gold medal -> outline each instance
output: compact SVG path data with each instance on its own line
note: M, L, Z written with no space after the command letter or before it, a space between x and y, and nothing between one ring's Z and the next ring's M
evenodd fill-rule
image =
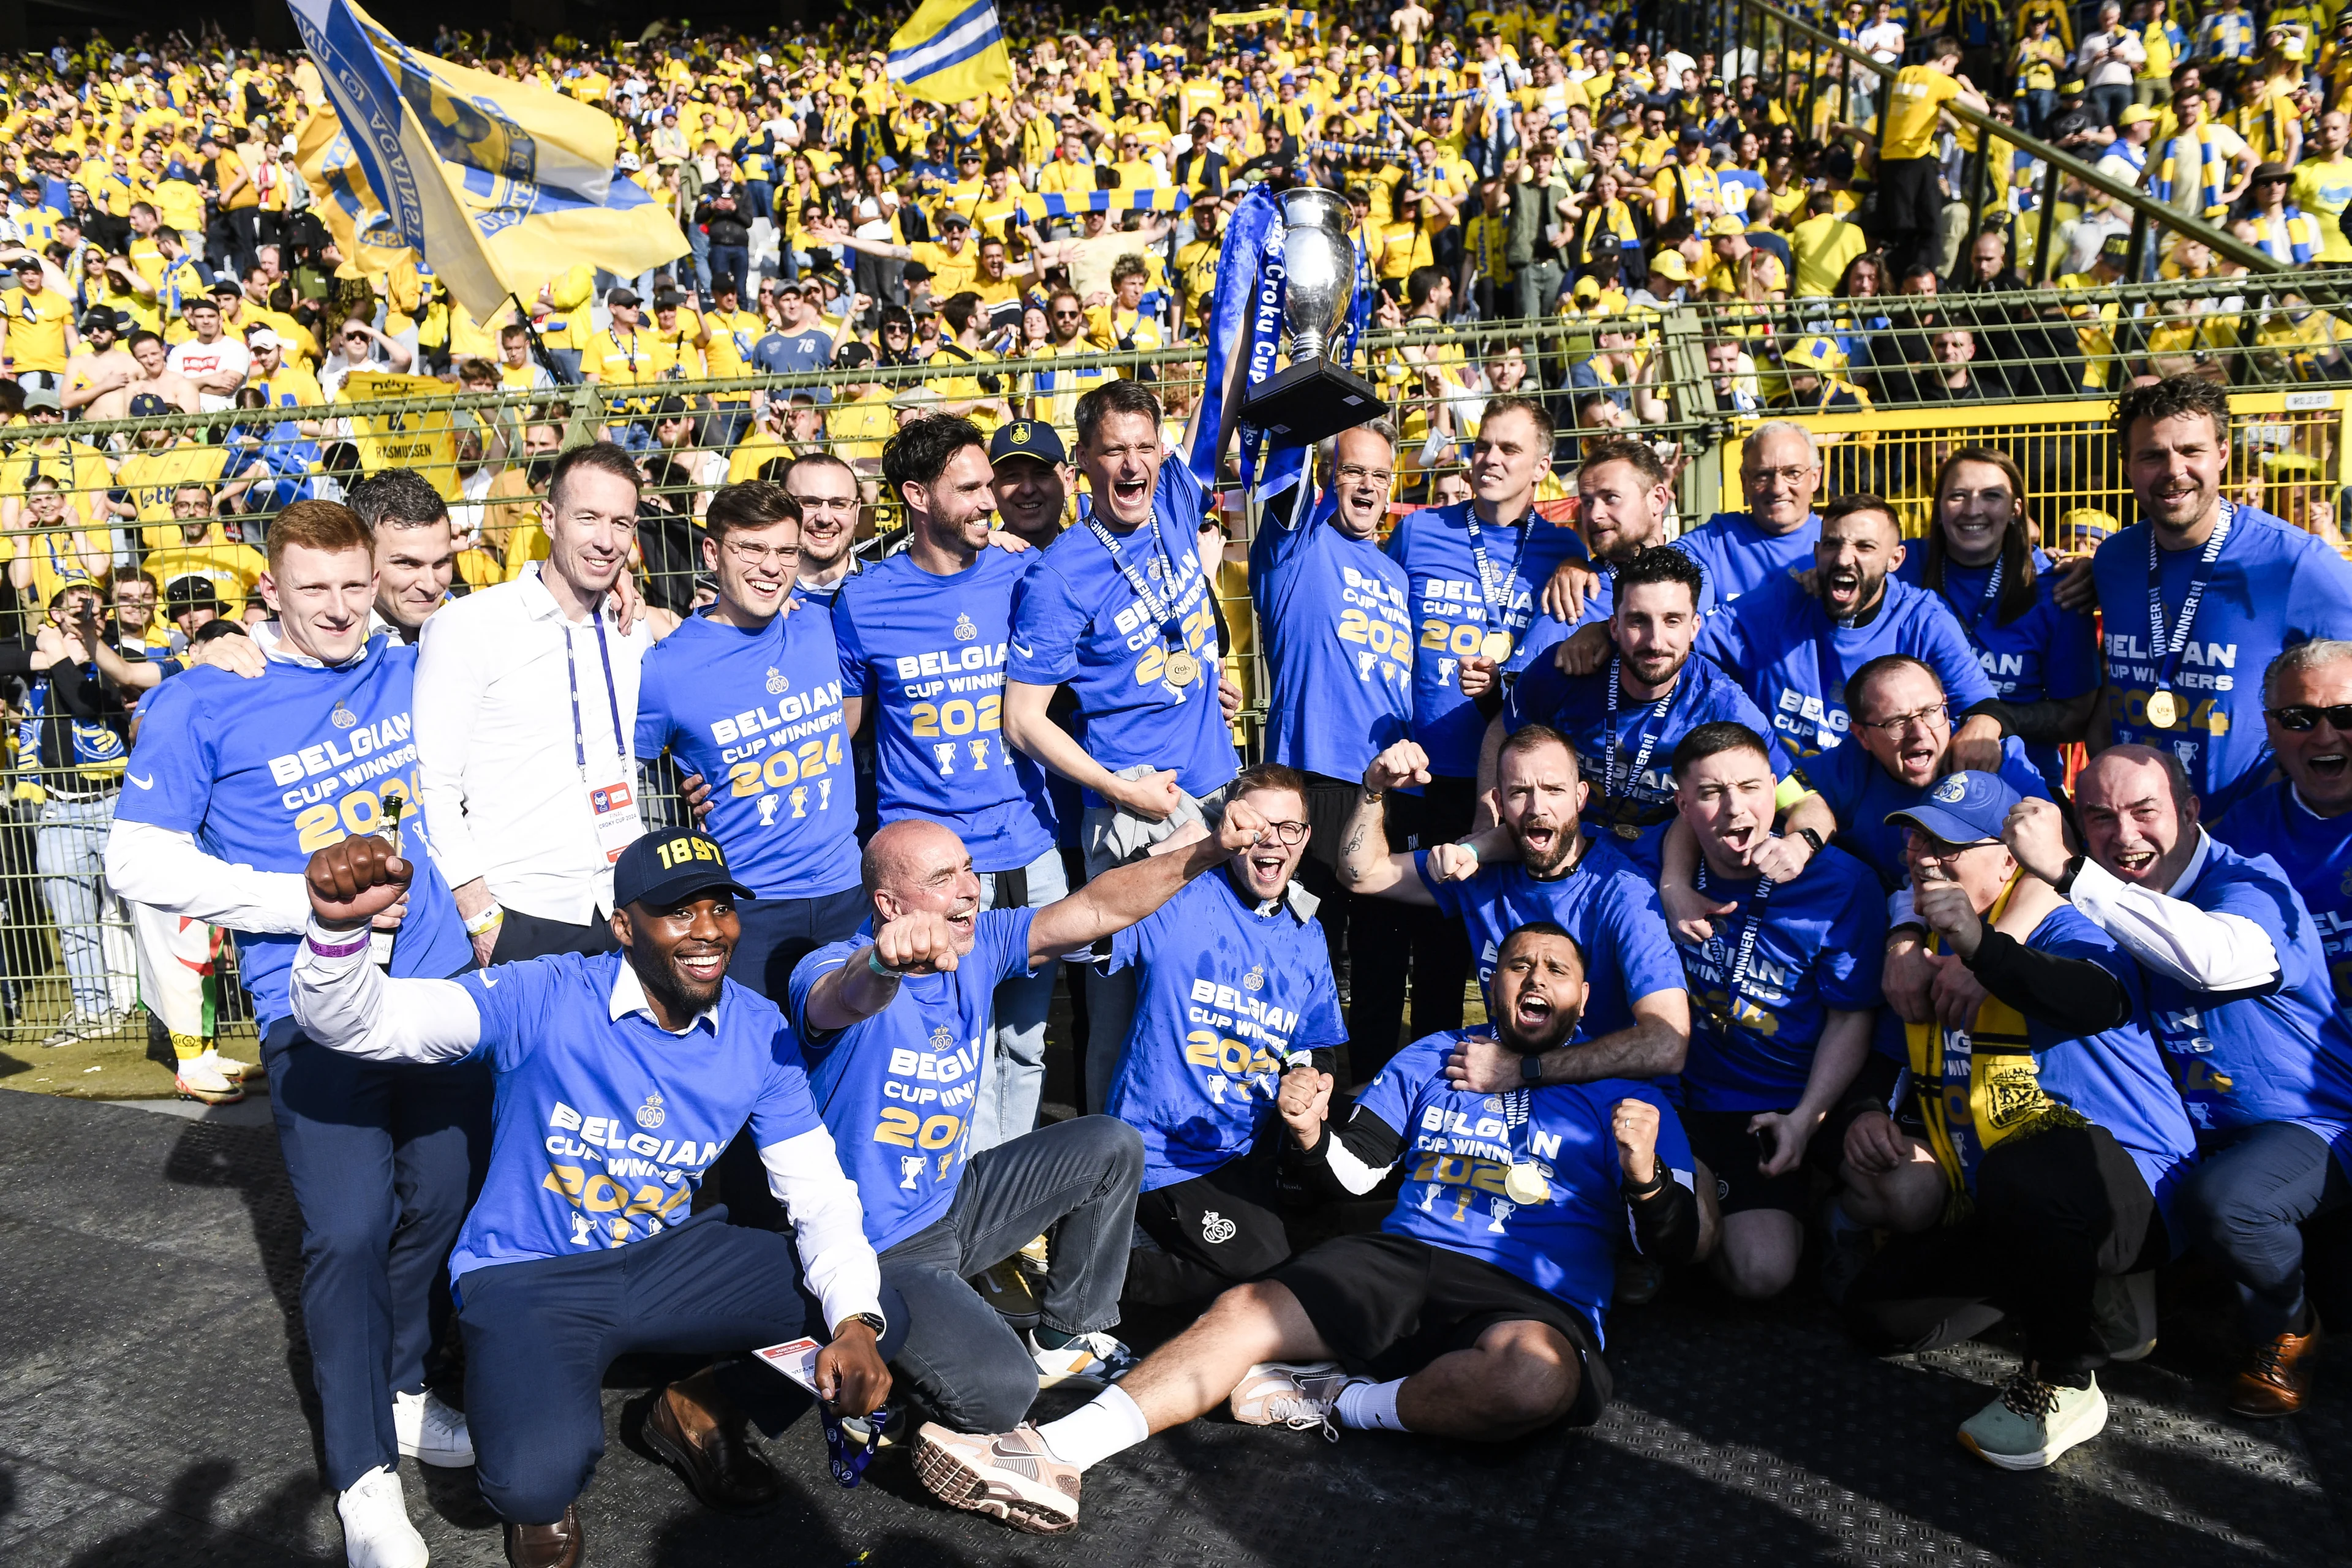
M1630 821L1615 824L1612 830L1616 837L1622 840L1631 841L1640 838L1642 828Z
M1506 661L1512 656L1514 645L1512 637L1506 631L1495 630L1486 633L1481 645L1481 656L1498 664Z
M1514 1203L1525 1206L1547 1202L1549 1194L1548 1180L1533 1163L1513 1163L1507 1170L1503 1184L1506 1195Z
M1202 667L1198 658L1189 651L1180 648L1169 652L1164 664L1164 677L1168 682L1181 689L1189 687L1196 682L1201 676Z
M2149 725L2160 730L2169 730L2179 722L2181 713L2179 700L2169 689L2158 689L2149 695L2146 703L2146 715Z

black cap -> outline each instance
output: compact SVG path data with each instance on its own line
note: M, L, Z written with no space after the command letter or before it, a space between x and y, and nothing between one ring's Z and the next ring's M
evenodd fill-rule
M241 297L242 290L238 284L226 279L214 281L207 292L215 297Z
M656 418L673 419L684 416L688 412L687 403L678 395L668 395L658 400L652 411Z
M908 261L903 265L901 272L902 282L929 281L933 275L927 266L918 261Z
M616 907L644 903L659 908L680 904L697 893L725 890L747 900L755 895L732 877L721 845L709 835L693 829L671 828L646 833L630 844L622 853L614 866L614 897Z
M131 398L128 407L129 414L135 417L161 416L171 412L171 405L159 395L152 393L139 393Z
M609 291L606 301L608 306L618 306L634 307L639 304L639 299L634 291L625 287L617 287Z
M1053 465L1067 463L1067 455L1058 434L1051 425L1040 421L1022 420L1002 425L992 437L987 455L992 463L1016 455L1028 457Z
M163 610L168 617L194 608L209 607L218 611L224 607L212 579L198 574L173 577L164 586Z
M678 309L682 303L682 295L673 290L663 290L656 293L654 301L655 310L659 310Z
M82 331L104 331L119 332L127 319L125 314L110 307L93 307L86 312L79 325Z
M871 346L862 342L852 341L843 344L835 355L835 368L845 369L861 367L874 363L875 355Z

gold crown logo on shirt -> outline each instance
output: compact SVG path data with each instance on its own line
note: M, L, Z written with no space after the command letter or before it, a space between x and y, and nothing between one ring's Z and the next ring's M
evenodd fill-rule
M1255 993L1262 990L1265 983L1264 966L1260 964L1252 968L1244 977L1243 984L1245 990Z
M359 721L357 716L340 699L330 713L331 721L335 727L347 730L355 726Z
M776 667L770 667L766 676L766 690L772 694L782 694L789 685L788 679Z
M968 642L975 639L978 635L976 626L967 614L960 614L953 628L953 638L959 642Z
M934 1029L929 1037L929 1043L935 1051L950 1052L954 1047L953 1037L950 1028L943 1025Z
M635 1112L635 1119L640 1127L648 1130L657 1129L663 1125L666 1119L663 1099L658 1093L649 1093L645 1103Z

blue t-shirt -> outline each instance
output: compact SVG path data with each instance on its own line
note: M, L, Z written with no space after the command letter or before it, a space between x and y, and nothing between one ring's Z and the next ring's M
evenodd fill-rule
M331 668L272 658L264 676L249 679L202 666L163 684L142 725L116 808L117 818L192 834L206 855L264 871L300 874L311 855L356 833L381 833L386 825L383 796L394 787L407 804L398 822L405 857L415 868L406 915L394 942L391 973L399 977L447 978L472 962L472 951L447 886L432 858L418 797L411 710L416 650L380 635L352 663ZM240 981L252 994L260 1029L289 1015L289 973L300 935L237 934Z
M1585 1042L1633 1026L1632 1003L1658 992L1683 989L1683 979L1653 885L1617 850L1614 839L1589 840L1575 866L1556 879L1538 880L1517 859L1482 865L1467 881L1435 882L1428 873L1426 850L1414 855L1415 870L1444 915L1465 921L1479 985L1486 994L1503 941L1513 929L1532 921L1554 921L1573 936L1585 952L1589 995L1575 1039Z
M2026 1047L2033 1053L2037 1082L2046 1094L2108 1131L2126 1150L2156 1197L2176 1239L2185 1233L2170 1221L2173 1199L2196 1154L2194 1134L2156 1043L2139 1021L2148 1016L2140 967L2103 931L2072 905L2061 903L2041 921L2021 944L2032 952L2095 963L2121 982L2133 1005L2133 1020L2119 1027L2087 1036L2067 1035L2061 1027L2027 1016ZM1969 1030L1943 1027L1940 1034L1944 1068L1941 1084L1915 1080L1915 1093L1945 1095L1948 1106L1966 1107L1967 1063L1979 1047L2014 1053L2016 1043L1978 1042ZM1905 1026L1891 1009L1881 1013L1876 1048L1907 1064ZM1963 1110L1958 1119L1965 1140L1961 1150L1967 1184L1973 1191L1980 1149Z
M1794 881L1775 885L1758 906L1759 878L1725 879L1699 866L1704 892L1716 903L1737 903L1737 913L1713 920L1714 933L1705 944L1676 943L1692 1005L1692 1032L1683 1082L1685 1104L1693 1110L1753 1111L1792 1109L1802 1097L1829 1009L1854 1013L1880 1005L1880 969L1887 926L1884 894L1866 867L1832 847L1816 855ZM1728 988L1751 919L1760 921L1736 998Z
M2305 1127L2332 1143L2340 1163L2352 1163L2352 1029L2338 1013L2316 924L2275 860L2242 856L2208 835L2206 860L2192 888L2172 893L2204 911L2239 915L2259 926L2271 939L2281 966L2277 984L2264 991L2224 996L2191 990L2155 970L2144 970L2148 1017L2193 1125L2201 1132L2280 1121Z
M1236 891L1230 873L1222 871L1196 878L1151 915L1114 936L1111 966L1141 969L1134 1019L1106 1105L1107 1113L1137 1128L1144 1140L1146 1192L1208 1173L1250 1151L1275 1120L1278 1081L1286 1066L1346 1039L1325 935L1318 921L1295 915L1287 901L1265 914Z
M1480 534L1498 603L1494 613L1482 592L1467 525L1475 502L1414 511L1397 524L1388 542L1388 554L1406 570L1415 635L1412 737L1425 750L1433 776L1474 778L1486 724L1475 703L1462 694L1456 677L1462 659L1479 655L1483 639L1492 630L1508 631L1516 647L1501 672L1513 678L1543 651L1528 634L1543 587L1561 561L1588 559L1574 530L1531 513L1522 524L1481 527Z
M907 976L884 1011L835 1034L823 1034L806 1026L808 993L824 974L841 967L873 940L870 929L811 952L794 967L789 986L790 1016L799 1032L817 1106L837 1145L842 1166L859 1187L867 1237L878 1253L932 1224L946 1213L969 1157L971 1109L988 1047L992 992L1001 981L1029 973L1029 929L1035 911L1024 908L981 912L975 921L975 946L950 973Z
M2003 702L2065 701L2096 690L2102 683L2095 617L2089 613L2059 607L2047 556L2035 551L2035 602L2027 612L2003 626L1988 595L1994 568L1966 566L1947 558L1940 595L1967 637L1995 695ZM2046 744L2029 747L2029 756L2046 779L2064 777L2060 748ZM1898 579L1920 587L1926 557L1925 547L1914 547L1897 570Z
M1250 578L1265 646L1271 698L1265 752L1268 761L1342 780L1358 780L1373 756L1409 734L1412 711L1413 634L1405 574L1373 540L1353 540L1329 521L1335 498L1328 494L1312 519L1292 529L1264 520L1251 546Z
M1202 487L1182 461L1162 463L1152 501L1159 542L1149 525L1120 538L1117 558L1088 525L1070 526L1046 548L1015 589L1007 679L1045 686L1067 684L1079 701L1081 742L1096 761L1113 773L1139 764L1176 771L1181 788L1198 797L1227 784L1239 769L1235 750L1218 702L1218 651L1211 587L1197 555L1194 540L1207 503ZM1170 631L1149 615L1118 563L1139 574L1164 605L1172 597L1166 573L1172 563L1174 634L1202 667L1192 684L1181 689L1166 679ZM1087 805L1103 803L1088 789Z
M835 349L831 333L814 327L789 335L772 331L752 348L749 361L750 368L770 374L795 374L829 368ZM832 402L832 389L824 386L803 387L820 404Z
M840 678L845 690L867 699L877 741L881 821L916 818L942 824L958 834L982 873L1026 867L1055 846L1037 802L1044 796L1043 769L1005 742L1002 727L1002 701L1013 591L1035 557L988 548L964 571L950 577L935 577L902 552L846 580L833 607L833 633L840 650Z
M2116 743L2140 742L2170 751L2179 758L2209 818L2216 818L2262 782L2272 763L2260 691L2263 671L2283 649L2315 637L2352 637L2352 568L2318 539L2257 510L2240 506L2168 683L2186 716L2168 731L2146 723L2146 700L2158 685L2162 660L2153 640L2147 608L2148 523L2128 527L2102 542L2094 560L2109 680L2119 689L2108 706ZM2168 631L2174 629L2203 549L2158 552L2160 585Z
M1699 607L1704 614L1774 582L1788 580L1788 573L1811 569L1815 563L1814 548L1820 539L1821 519L1812 512L1794 531L1775 536L1762 530L1748 512L1719 512L1699 527L1682 533L1669 543L1701 563L1706 587Z
M1696 648L1735 675L1799 759L1840 747L1850 725L1844 700L1844 680L1874 658L1898 653L1919 658L1938 675L1954 718L1994 694L1957 620L1936 597L1893 578L1886 580L1880 605L1865 626L1834 624L1823 605L1792 578L1761 586L1703 623Z
M2266 856L2286 872L2319 934L2339 1015L2352 1020L2352 813L2322 818L2304 805L2289 781L2278 780L2246 795L2221 820L2209 826L2211 834L2247 859Z
M838 892L859 882L856 805L842 701L843 690L832 632L823 609L803 604L751 632L694 615L650 649L644 658L635 742L636 755L649 759L667 750L685 772L699 773L711 789L709 831L726 847L734 874L762 899L805 898Z
M1515 682L1501 714L1507 733L1536 722L1549 725L1567 736L1578 755L1581 775L1592 791L1579 825L1587 837L1613 836L1621 851L1654 881L1659 873L1663 840L1675 815L1671 758L1679 742L1692 731L1712 721L1744 723L1765 739L1775 779L1788 777L1792 763L1769 722L1742 689L1708 660L1693 656L1681 672L1663 716L1655 715L1655 700L1636 703L1620 695L1616 719L1617 775L1608 777L1610 720L1608 708L1612 681L1610 663L1586 677L1565 676L1550 659L1539 659ZM1619 826L1639 830L1628 840ZM1643 738L1654 739L1643 761Z
M730 980L713 1011L680 1035L666 1032L643 1010L612 1019L612 995L625 953L594 955L562 954L499 965L459 976L481 1016L479 1046L498 1074L492 1141L485 1181L449 1259L453 1281L478 1267L626 1246L685 1221L704 1173L748 1121L761 1149L820 1126L793 1037L773 1004Z
M1382 1229L1492 1264L1568 1303L1586 1319L1600 1342L1613 1286L1614 1258L1631 1233L1621 1189L1622 1175L1612 1127L1612 1107L1627 1098L1648 1101L1661 1111L1655 1158L1676 1179L1690 1187L1696 1166L1679 1118L1656 1086L1621 1079L1545 1087L1490 1097L1455 1087L1444 1077L1444 1065L1458 1042L1484 1032L1449 1031L1413 1043L1389 1061L1357 1101L1357 1110L1387 1124L1402 1138L1404 1185ZM1548 1194L1540 1204L1521 1206L1507 1195L1504 1183L1512 1163L1533 1163L1547 1182ZM1511 1127L1513 1105L1525 1105L1525 1121Z
M1904 855L1906 827L1885 821L1891 813L1907 810L1925 801L1940 779L1916 787L1894 777L1857 742L1801 760L1795 774L1805 786L1818 793L1833 812L1840 826L1834 842L1875 872L1889 893L1908 882L1908 869ZM2023 742L2011 736L2003 741L2000 778L2021 795L2051 799L2048 784L2028 758Z

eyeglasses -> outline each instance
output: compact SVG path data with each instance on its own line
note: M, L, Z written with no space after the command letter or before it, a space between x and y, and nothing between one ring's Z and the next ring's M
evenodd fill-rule
M1340 483L1369 484L1385 490L1392 486L1394 476L1393 471L1370 468L1355 464L1344 464L1336 469L1336 478Z
M757 567L772 563L789 569L796 567L800 551L797 544L789 547L759 545L733 540L724 542L724 550L736 561L748 567Z
M1286 846L1297 846L1306 838L1309 830L1309 823L1295 820L1268 820L1265 827L1277 837L1281 843Z
M1853 721L1855 728L1875 731L1889 738L1898 735L1916 723L1932 729L1948 722L1948 704L1943 701L1933 705L1876 721Z
M2339 732L2352 735L2352 703L2327 706L2296 705L2266 710L2267 716L2282 729L2293 732L2303 732L2314 730L2323 719Z
M814 513L853 512L858 504L856 499L804 496L793 496L793 500L804 514Z

